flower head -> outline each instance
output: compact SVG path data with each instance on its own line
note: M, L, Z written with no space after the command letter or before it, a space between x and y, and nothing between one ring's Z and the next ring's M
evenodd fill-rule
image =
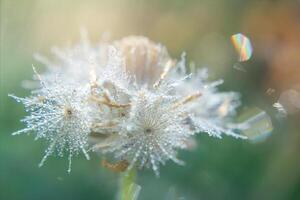
M127 72L133 76L136 82L140 87L145 86L152 86L159 77L163 71L165 66L170 60L170 58L166 49L163 45L154 43L147 38L142 36L130 36L122 39L118 41L114 42L115 47L119 50L125 62L124 66Z
M240 104L238 94L233 92L219 92L217 86L223 83L222 80L211 82L207 81L207 69L197 69L192 65L187 67L184 53L178 62L170 57L165 47L140 36L130 36L114 42L93 47L86 38L78 45L65 49L54 49L54 53L58 57L57 62L51 62L42 57L38 58L47 65L47 71L40 75L36 72L35 79L39 79L39 88L34 88L30 97L25 98L13 97L18 101L23 103L29 115L22 120L28 127L13 134L36 132L36 138L43 138L49 141L49 146L40 164L42 165L48 156L55 152L61 157L65 151L69 153L69 161L70 165L72 156L82 152L89 159L87 152L90 146L95 150L105 154L109 153L121 163L124 170L124 163L129 163L129 169L135 166L139 168L152 168L157 176L159 172L159 166L171 160L179 164L184 164L177 156L178 149L189 149L189 141L193 140L193 135L200 132L205 132L212 136L221 138L223 134L239 138L246 138L236 131L243 127L239 124L231 123L230 117L234 115L236 107ZM105 162L107 166L111 166Z
M135 165L141 168L143 167L152 168L157 175L159 174L158 167L159 169L159 164L164 164L169 159L179 164L184 163L176 157L177 153L177 149L183 149L187 146L186 141L193 133L185 123L186 114L180 106L177 106L177 99L166 96L153 93L146 90L141 90L136 95L131 102L132 105L129 117L125 122L119 137L113 145L110 151L114 152L116 157L130 161L131 167Z
M229 117L234 114L235 109L239 104L238 94L231 92L218 93L217 86L223 82L222 80L209 83L207 80L207 70L197 70L192 67L188 69L185 62L185 55L183 54L182 59L177 63L170 58L166 50L162 45L156 44L143 37L128 37L114 43L125 62L119 62L119 68L126 69L126 71L133 79L130 84L135 85L128 95L128 106L127 110L128 116L119 121L119 132L113 135L111 139L105 141L106 146L101 142L95 145L96 149L105 153L110 152L119 160L128 160L130 164L129 168L135 166L142 168L152 168L156 174L159 174L159 165L164 164L168 160L172 160L177 163L182 164L182 162L176 157L178 149L184 149L188 148L188 142L196 132L207 132L209 135L221 138L222 134L226 134L238 138L247 138L235 132L240 126L228 122ZM191 72L189 75L187 71Z
M71 85L64 85L59 80L55 80L50 86L46 82L42 82L42 88L39 89L37 93L30 97L24 98L20 98L15 96L11 96L19 102L23 103L29 115L22 120L26 125L27 127L14 133L14 135L33 132L36 134L36 139L44 138L49 142L49 146L46 150L45 155L39 165L42 166L48 156L56 152L61 157L65 151L69 153L69 172L70 170L72 156L77 154L82 151L88 160L89 158L87 151L88 144L87 140L90 129L91 121L89 105L87 103L87 99L89 92L86 88L74 87Z

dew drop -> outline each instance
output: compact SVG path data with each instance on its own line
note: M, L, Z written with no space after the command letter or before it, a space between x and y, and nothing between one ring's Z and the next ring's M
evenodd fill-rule
M240 118L244 119L242 124L246 126L243 127L245 127L242 131L244 135L248 137L252 142L258 142L263 141L268 137L270 136L273 130L273 127L271 119L269 115L264 111L260 109L255 107L256 108L252 108L245 111Z

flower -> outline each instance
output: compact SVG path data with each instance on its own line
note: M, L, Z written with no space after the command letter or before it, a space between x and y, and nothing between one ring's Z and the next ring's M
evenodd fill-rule
M136 166L140 168L152 168L157 175L159 174L159 164L164 164L168 160L172 160L177 163L184 163L176 157L178 149L184 149L188 148L188 142L195 133L206 132L210 135L220 138L223 133L238 138L247 138L235 132L235 130L243 127L239 124L227 123L228 118L234 114L235 109L239 104L239 95L233 92L225 92L221 93L217 91L216 87L224 82L221 80L210 83L206 81L207 77L207 70L186 69L185 56L183 53L182 59L177 63L169 57L165 47L154 43L143 37L133 37L133 36L114 42L126 62L119 62L119 68L125 68L128 74L133 77L132 84L136 85L135 89L130 91L128 102L129 106L127 112L130 114L121 123L119 132L110 140L95 145L96 149L105 153L110 152L119 160L128 160L130 164L129 168ZM193 74L186 74L190 70Z
M105 161L103 166L113 166L114 170L121 169L136 167L141 168L152 168L155 174L159 176L159 166L171 160L179 164L185 163L176 157L179 149L188 149L196 133L205 132L212 136L221 138L223 134L232 136L236 138L246 138L245 136L238 134L238 130L243 128L246 124L233 124L230 119L235 114L235 110L240 104L238 94L233 92L219 92L216 87L223 83L222 79L211 83L207 81L208 74L206 69L196 69L194 65L187 66L184 53L178 62L170 57L165 47L141 36L130 36L110 43L102 43L94 48L86 38L80 44L66 49L54 49L54 53L58 58L56 62L51 62L42 57L38 57L47 67L46 72L41 74L35 73L34 79L39 81L39 88L32 88L32 95L26 98L12 97L25 105L26 111L30 114L22 120L27 127L13 134L36 132L36 139L41 138L48 140L50 144L40 164L41 167L48 156L56 152L62 157L65 151L69 153L69 172L71 168L71 157L82 151L88 160L89 157L87 153L90 148L99 153L112 155L120 164L112 165Z
M16 135L24 133L36 132L36 139L44 138L48 141L49 145L42 160L38 166L42 166L46 160L48 156L56 152L62 157L65 150L69 155L69 167L68 171L70 172L71 168L71 159L73 155L77 155L80 151L84 153L85 157L89 159L87 152L88 145L87 141L90 130L91 123L90 108L87 103L87 99L89 92L88 88L81 87L83 88L63 84L59 79L53 81L50 85L46 82L41 81L42 86L37 93L30 97L25 98L21 98L11 95L15 99L19 102L23 103L29 115L22 120L26 125L28 127L14 133L12 135Z
M176 157L177 149L183 149L187 147L187 140L193 133L185 122L186 114L180 106L177 106L177 99L168 97L163 94L156 94L144 89L138 92L131 102L131 109L129 117L123 125L124 125L120 133L120 137L112 144L110 151L114 152L115 156L121 160L126 159L131 163L131 167L135 165L141 168L145 166L148 168L151 167L158 176L159 173L158 167L160 163L164 164L169 159L179 164L184 164Z
M119 51L121 53L124 60L124 67L128 73L135 77L134 78L136 83L141 86L146 85L150 86L157 80L163 71L165 66L170 59L170 58L166 49L163 45L154 43L147 38L142 36L129 36L114 42L114 45Z
M219 80L212 82L207 82L208 74L207 69L196 69L192 67L190 75L186 74L185 64L185 56L183 53L182 59L177 65L177 69L173 75L173 79L178 79L183 76L189 76L186 80L182 81L177 87L177 92L183 96L187 96L197 91L201 94L201 98L196 98L188 104L186 104L186 108L190 114L190 119L192 127L198 132L205 132L212 136L216 137L221 138L223 134L229 135L238 138L242 138L246 139L246 137L242 135L236 133L235 130L243 128L241 124L228 123L228 121L235 113L236 108L240 105L239 94L235 92L218 92L217 86L223 83L223 80Z

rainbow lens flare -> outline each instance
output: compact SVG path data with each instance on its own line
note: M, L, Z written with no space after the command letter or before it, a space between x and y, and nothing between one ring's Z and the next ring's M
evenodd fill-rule
M241 33L238 33L231 36L231 40L235 48L239 55L239 61L241 62L249 60L251 58L253 50L250 40L246 36Z

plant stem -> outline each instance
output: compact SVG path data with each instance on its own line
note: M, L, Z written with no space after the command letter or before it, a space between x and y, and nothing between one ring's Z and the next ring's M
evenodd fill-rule
M135 183L136 177L136 170L133 168L128 171L120 175L120 188L119 199L122 200L136 200L140 191L141 187Z

